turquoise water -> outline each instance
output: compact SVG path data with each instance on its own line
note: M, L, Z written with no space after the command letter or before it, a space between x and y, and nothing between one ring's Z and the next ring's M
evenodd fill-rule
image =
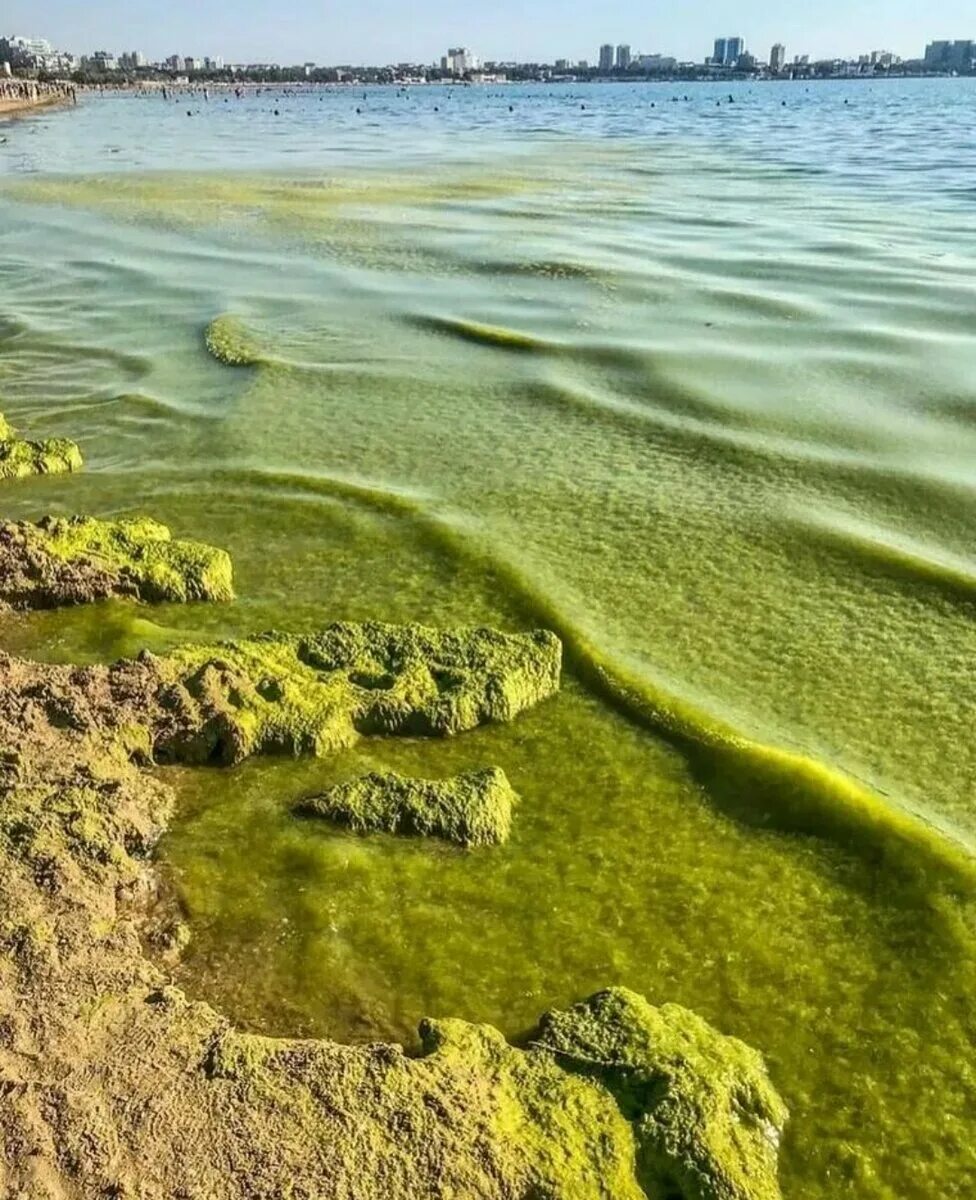
M85 474L5 487L4 514L145 512L232 552L240 600L231 606L137 609L120 604L6 620L2 645L43 658L100 660L182 640L369 617L556 627L570 648L564 694L514 724L443 743L370 741L333 762L252 762L231 771L170 771L182 804L160 856L195 935L178 980L252 1029L407 1041L426 1012L488 1020L517 1036L545 1009L612 982L686 1004L762 1049L794 1115L783 1158L787 1196L968 1196L974 1189L973 743L976 462L976 147L967 131L976 85L949 81L849 84L390 90L171 102L115 96L17 123L0 151L0 409L25 432L75 437L87 459ZM522 795L510 846L468 854L425 842L349 836L292 819L291 803L324 783L370 768L438 775L497 762ZM203 330L221 312L238 316L260 350L260 366L233 370L206 353Z

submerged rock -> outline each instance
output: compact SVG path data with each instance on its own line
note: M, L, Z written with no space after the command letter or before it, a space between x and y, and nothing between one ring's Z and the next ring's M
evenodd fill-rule
M155 732L156 756L191 763L210 761L234 763L256 753L327 754L352 745L361 735L449 736L493 721L506 721L559 690L562 643L548 631L508 635L486 628L439 630L418 625L365 624L337 623L314 635L300 636L272 633L231 643L182 647L153 663L165 685Z
M172 539L167 527L147 518L106 521L83 517L61 518L47 517L38 522L0 522L0 602L17 608L49 608L120 596L149 601L229 600L233 598L231 561L225 551L197 542Z
M19 439L4 417L0 413L0 479L13 479L42 474L58 474L72 472L80 469L82 465L81 454L76 444L66 439L47 439L36 441Z
M513 806L518 798L502 769L492 767L467 772L442 780L408 778L395 774L372 773L340 783L321 794L304 799L294 810L302 815L322 817L344 824L356 832L382 832L441 837L467 846L501 844L509 838Z
M778 1145L789 1113L769 1080L761 1055L737 1039L722 1035L696 1014L671 1003L656 1009L640 996L620 987L601 992L568 1010L551 1012L542 1020L537 1046L550 1049L564 1068L598 1080L616 1097L622 1113L632 1122L637 1144L638 1178L650 1200L780 1200L777 1176Z
M211 321L205 332L205 343L210 354L220 362L229 366L258 366L262 360L262 353L253 336L244 324L235 315L223 314Z

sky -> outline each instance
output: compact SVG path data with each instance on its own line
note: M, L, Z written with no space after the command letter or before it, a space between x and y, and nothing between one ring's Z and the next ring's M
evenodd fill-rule
M920 57L928 40L976 37L975 0L820 0L789 4L767 0L703 0L695 4L650 5L633 0L491 0L478 6L450 0L186 0L3 0L0 10L0 35L40 36L69 52L140 50L153 61L171 55L221 56L228 62L383 64L404 61L433 62L451 46L466 46L486 60L552 61L557 58L596 60L601 42L628 43L634 52L673 54L681 60L703 61L717 36L740 35L757 57L766 58L773 42L784 42L789 57L807 52L812 57L849 57L875 49L887 49L906 57Z

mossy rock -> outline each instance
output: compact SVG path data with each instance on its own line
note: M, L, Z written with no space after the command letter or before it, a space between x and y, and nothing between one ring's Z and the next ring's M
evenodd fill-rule
M502 844L510 835L513 806L517 803L517 797L503 770L493 767L466 772L444 780L407 778L396 774L372 773L346 781L300 802L295 811L301 815L322 817L339 823L358 833L376 832L439 837L467 846Z
M327 755L350 746L362 735L449 736L493 721L506 721L559 690L562 645L552 633L505 634L486 628L447 630L369 622L361 624L337 623L309 637L270 633L255 638L215 645L188 645L154 662L165 685L155 743L157 758L193 763L208 762L233 763L258 753Z
M235 315L223 314L211 321L204 334L206 347L212 356L225 365L239 367L259 365L263 360L263 354L261 348L247 327Z
M120 596L151 602L233 599L231 562L225 551L200 543L173 539L167 527L147 518L104 520L83 517L61 518L47 517L37 523L0 523L0 601L21 608L48 608Z
M551 1050L564 1068L598 1080L615 1096L623 1114L632 1122L637 1144L638 1177L649 1200L781 1200L777 1174L778 1145L789 1113L770 1081L760 1054L735 1038L722 1035L694 1013L671 1003L656 1009L634 992L614 987L568 1010L550 1012L542 1021L537 1045Z
M420 1030L425 1056L420 1065L470 1080L471 1088L491 1096L494 1113L491 1141L503 1147L506 1157L524 1182L515 1194L528 1200L647 1200L635 1174L635 1145L633 1129L605 1087L566 1071L550 1054L516 1049L495 1028L449 1019L423 1022Z
M79 470L82 465L81 453L75 443L65 439L48 439L37 441L23 440L9 435L11 431L1 416L0 441L0 479L17 479L35 475L68 473Z

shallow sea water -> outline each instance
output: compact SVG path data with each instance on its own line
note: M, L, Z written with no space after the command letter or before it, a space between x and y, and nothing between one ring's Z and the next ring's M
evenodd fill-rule
M786 1197L964 1197L976 1190L974 693L976 460L976 146L969 133L974 81L820 85L706 86L336 92L235 101L108 98L18 123L0 150L0 409L27 434L75 437L87 459L83 475L3 486L4 515L146 513L231 551L240 599L231 606L98 607L7 620L0 645L39 657L86 661L270 628L305 629L346 617L556 627L570 648L563 694L512 724L445 742L372 740L329 762L260 760L232 770L170 770L181 808L160 855L195 935L178 981L252 1030L410 1043L424 1014L484 1019L517 1037L546 1009L615 982L686 1005L762 1050L793 1114L782 1161ZM289 816L295 798L367 768L438 776L486 763L503 766L522 797L509 846L468 853L430 842L348 835ZM221 312L238 316L261 351L261 366L234 370L208 356L202 331Z

